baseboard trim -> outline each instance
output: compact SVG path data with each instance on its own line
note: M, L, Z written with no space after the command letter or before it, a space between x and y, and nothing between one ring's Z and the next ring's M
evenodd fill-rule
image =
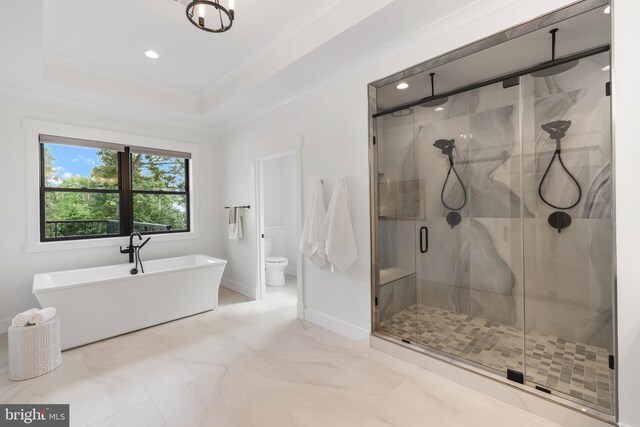
M221 285L226 288L246 296L254 300L257 298L257 291L256 287L252 286L248 286L232 280L222 278Z
M7 333L8 331L8 329L11 324L12 319L10 318L6 319L0 319L0 334Z
M304 308L304 319L310 322L329 330L338 334L367 345L369 344L369 338L370 332L362 328L325 314L309 308Z

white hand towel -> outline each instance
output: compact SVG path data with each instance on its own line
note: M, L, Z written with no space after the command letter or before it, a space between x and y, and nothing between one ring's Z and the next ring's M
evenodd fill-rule
M351 217L350 208L350 201L345 177L340 177L337 182L330 202L324 222L322 227L321 236L325 241L325 248L327 259L332 266L344 271L356 261L357 257L357 250Z
M48 307L38 310L30 314L29 321L30 324L38 325L39 324L44 323L53 318L56 314L56 309L52 307Z
M237 210L237 216L236 214L237 219L237 223L236 232L238 240L243 238L243 225L242 227L243 209L241 208L236 208Z
M325 264L326 260L324 240L320 236L322 226L326 213L324 198L323 186L321 180L317 180L314 185L312 195L309 203L299 247L300 252L312 261L318 268L322 268Z
M228 239L233 240L237 240L243 238L242 221L242 209L239 207L233 207L233 206L229 208L228 231Z
M26 311L22 312L15 316L12 320L11 325L15 327L21 327L25 326L29 323L29 319L31 314L38 311L38 309L37 308L33 308Z

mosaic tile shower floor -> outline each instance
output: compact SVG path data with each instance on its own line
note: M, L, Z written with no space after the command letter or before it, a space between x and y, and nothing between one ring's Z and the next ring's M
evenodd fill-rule
M454 355L501 372L512 369L522 372L522 331L512 326L424 305L414 305L381 323L379 330L443 352ZM612 413L613 399L613 370L609 369L609 351L599 347L572 342L555 336L531 331L527 337L527 380L556 392L563 393L577 399L588 402L597 409L608 413Z

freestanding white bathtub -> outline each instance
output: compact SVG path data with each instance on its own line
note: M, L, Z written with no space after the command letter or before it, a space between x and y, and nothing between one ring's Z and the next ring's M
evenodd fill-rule
M33 283L33 293L43 307L55 307L61 320L61 337L63 350L79 346L165 322L214 309L218 303L218 288L227 261L202 255L187 256L143 262L145 274L130 275L133 264L124 264L93 268L36 274Z

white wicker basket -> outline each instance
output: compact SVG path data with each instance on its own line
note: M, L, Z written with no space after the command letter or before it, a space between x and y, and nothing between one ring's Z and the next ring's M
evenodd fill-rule
M10 326L8 330L9 374L10 380L25 380L45 374L60 366L61 360L60 322L58 317L42 324L22 327Z

